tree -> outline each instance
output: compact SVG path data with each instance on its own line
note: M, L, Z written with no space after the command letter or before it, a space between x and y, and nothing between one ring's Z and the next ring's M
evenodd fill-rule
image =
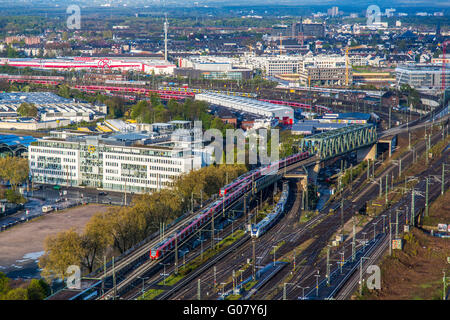
M23 288L15 288L17 289L13 289L7 292L4 299L7 300L28 300L27 289Z
M45 253L39 260L39 267L43 269L41 274L46 278L49 279L56 277L63 279L67 278L66 270L71 265L80 265L82 248L81 245L82 240L80 235L73 229L58 233L57 235L49 236L45 239L44 246Z
M106 250L112 243L112 239L109 227L107 222L103 213L97 213L90 219L85 228L85 230L81 237L82 238L81 245L82 248L81 253L81 265L87 269L89 273L93 271L96 263L97 256L102 256L105 254Z
M42 279L32 279L26 290L27 290L27 299L30 300L44 300L49 294L49 287L47 283Z
M8 82L9 81L4 80L0 80L0 91L4 91L7 92L9 90L10 86Z
M0 178L6 181L9 181L13 190L16 190L17 186L22 183L27 179L29 172L28 160L23 158L17 157L10 157L0 158Z
M7 276L6 278L6 274L2 272L0 272L0 298L6 294L10 289L9 282L10 280Z
M38 111L37 107L33 104L31 104L24 102L17 108L17 114L23 117L35 117L38 115Z
M145 237L145 231L147 228L145 216L139 211L132 207L121 207L119 208L111 208L107 213L109 224L109 228L113 241L113 245L121 254Z
M108 115L113 118L118 118L123 117L125 110L125 100L119 97L113 97L104 101L105 105L106 104L108 108Z

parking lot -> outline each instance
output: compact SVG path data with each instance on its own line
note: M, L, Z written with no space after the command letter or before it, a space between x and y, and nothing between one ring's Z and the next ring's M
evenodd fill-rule
M44 252L44 241L47 236L56 234L61 231L67 230L71 228L81 232L85 225L94 214L98 212L103 212L108 209L109 205L90 204L64 210L56 211L26 223L22 223L0 233L0 271L4 272L11 277L31 277L40 275L37 263L38 259Z
M47 214L52 212L69 208L81 205L95 203L109 205L124 205L125 201L125 197L124 193L101 191L94 189L67 187L56 188L51 185L37 185L33 191L25 192L24 196L29 200L25 205L25 209L11 215L0 217L0 232L8 229L16 225ZM126 204L129 205L133 195L128 193L126 197ZM53 208L47 213L43 213L42 206Z

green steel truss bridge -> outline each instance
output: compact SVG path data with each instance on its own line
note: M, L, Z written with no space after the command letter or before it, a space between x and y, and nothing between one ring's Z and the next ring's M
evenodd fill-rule
M316 134L303 138L300 146L303 151L308 151L312 154L316 154L321 161L329 159L358 149L364 147L372 145L377 142L377 137L376 126L372 124L353 124L346 127Z

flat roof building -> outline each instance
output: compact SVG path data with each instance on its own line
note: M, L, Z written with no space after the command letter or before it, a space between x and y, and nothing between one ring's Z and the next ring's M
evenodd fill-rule
M182 174L202 167L203 163L202 155L197 153L186 143L181 143L168 137L162 137L153 133L139 132L111 134L97 134L65 133L57 132L51 136L43 138L31 143L29 147L29 159L30 173L34 182L39 183L72 186L82 186L114 191L122 191L140 193L151 192L171 186L175 178Z
M37 108L38 112L37 118L43 122L55 122L58 120L69 120L69 122L91 121L105 116L107 112L107 105L94 105L89 103L79 102L61 97L51 92L10 92L6 93L0 93L0 115L2 121L17 122L15 118L21 117L16 113L22 103L27 103L32 104Z
M419 89L440 89L442 85L442 74L443 68L442 64L434 64L412 63L406 64L399 64L395 70L396 75L397 85L399 87L403 84L407 84L414 88ZM450 88L450 64L447 64L447 66L445 69L445 88Z
M294 112L293 108L286 106L273 104L268 102L261 101L254 99L236 96L231 96L220 94L208 93L195 94L195 100L207 101L206 102L247 113L254 114L261 118L276 119L287 124L293 124Z

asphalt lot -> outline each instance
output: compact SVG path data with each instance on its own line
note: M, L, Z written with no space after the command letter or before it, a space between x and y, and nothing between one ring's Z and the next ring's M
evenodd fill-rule
M56 211L76 206L82 204L94 203L116 205L124 205L125 198L124 193L101 191L94 189L67 187L61 187L59 190L55 190L53 185L36 185L34 190L29 192L25 192L24 196L28 199L24 209L12 214L6 216L0 217L0 231L3 231L15 225L43 215L42 206L51 206ZM126 204L129 205L132 197L132 193L127 193L126 200Z

